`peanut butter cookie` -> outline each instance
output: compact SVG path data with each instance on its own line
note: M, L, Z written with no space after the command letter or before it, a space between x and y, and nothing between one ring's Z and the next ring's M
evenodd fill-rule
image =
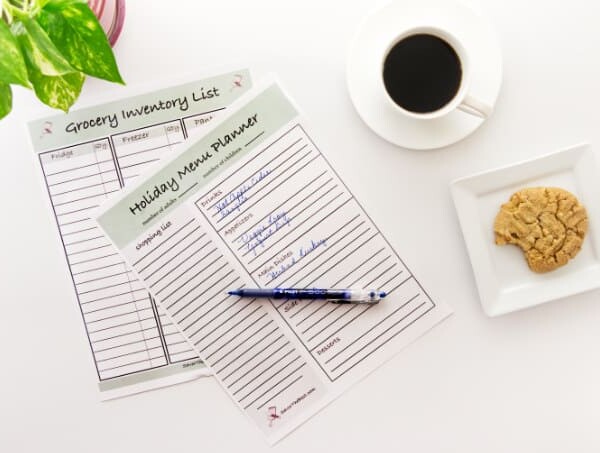
M538 273L548 272L564 265L577 254L580 250L588 228L588 219L586 210L574 195L563 189L557 188L536 187L523 189L513 194L508 202L502 205L494 223L495 243L499 245L510 244L518 245L523 250L530 269Z

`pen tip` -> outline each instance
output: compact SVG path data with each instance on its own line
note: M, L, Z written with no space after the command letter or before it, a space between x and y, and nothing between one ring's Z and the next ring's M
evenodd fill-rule
M235 296L239 296L241 295L241 291L239 290L231 290L227 292L229 293L227 294Z

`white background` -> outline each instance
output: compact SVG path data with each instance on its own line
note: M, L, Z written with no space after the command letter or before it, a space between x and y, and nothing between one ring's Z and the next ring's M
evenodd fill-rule
M271 450L277 452L345 451L467 452L596 452L600 450L600 290L494 319L486 318L480 307L472 272L447 185L454 178L539 155L585 140L600 145L600 26L600 3L590 0L484 0L482 7L499 31L504 57L504 81L494 116L469 138L444 150L425 152L399 149L378 138L360 121L351 104L345 86L345 52L356 25L379 1L318 0L188 1L128 0L125 27L115 50L127 87L121 88L97 80L87 82L78 105L138 90L139 86L187 73L201 73L218 64L252 64L261 73L275 70L314 125L318 141L335 167L421 281L435 296L447 299L455 314L348 392ZM17 91L14 112L0 123L0 176L2 196L0 223L0 452L106 452L269 451L268 445L212 378L100 404L94 368L63 253L28 143L24 122L52 111L39 106L31 94Z

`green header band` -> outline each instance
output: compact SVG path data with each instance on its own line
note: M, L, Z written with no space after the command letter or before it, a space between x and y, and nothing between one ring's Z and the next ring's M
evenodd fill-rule
M50 150L95 139L99 137L105 137L125 131L129 131L171 121L178 117L183 119L196 115L216 110L229 105L243 93L251 88L251 78L248 70L240 70L193 82L80 110L73 111L67 114L61 114L28 123L31 138L35 152Z

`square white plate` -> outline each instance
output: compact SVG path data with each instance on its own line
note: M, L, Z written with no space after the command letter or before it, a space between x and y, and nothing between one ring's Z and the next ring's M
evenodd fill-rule
M590 145L579 145L531 160L455 180L451 184L451 191L473 269L483 309L488 316L496 316L600 287L600 175ZM512 194L523 187L547 186L564 188L574 194L587 209L589 220L589 228L581 250L567 265L548 273L538 275L529 269L521 249L513 245L497 246L494 241L493 225L497 213L503 203L507 202Z

